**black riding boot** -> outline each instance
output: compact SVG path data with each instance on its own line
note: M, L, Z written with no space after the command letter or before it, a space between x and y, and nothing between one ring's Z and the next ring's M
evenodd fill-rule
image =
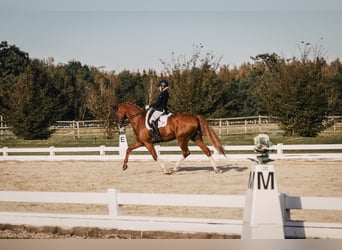
M159 122L157 121L152 121L151 124L152 129L151 132L151 137L152 143L157 143L162 141L162 138L159 131L157 123Z

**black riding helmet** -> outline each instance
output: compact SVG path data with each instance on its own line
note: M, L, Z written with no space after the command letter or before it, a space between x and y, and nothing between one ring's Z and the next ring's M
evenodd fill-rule
M168 86L168 82L165 80L161 80L160 82L159 80L158 87L162 87L161 86L165 88L166 87Z

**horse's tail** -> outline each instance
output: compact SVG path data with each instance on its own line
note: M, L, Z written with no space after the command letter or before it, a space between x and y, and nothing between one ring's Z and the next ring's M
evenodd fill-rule
M224 148L221 141L217 135L214 130L209 124L202 116L198 115L196 117L199 121L200 123L201 131L203 135L208 137L212 145L221 153L225 156Z

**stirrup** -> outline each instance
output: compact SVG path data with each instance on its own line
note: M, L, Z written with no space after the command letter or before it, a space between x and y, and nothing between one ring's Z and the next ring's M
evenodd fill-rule
M150 136L152 143L157 143L162 141L162 140L161 136L157 134L157 132L152 129L151 131L150 129Z

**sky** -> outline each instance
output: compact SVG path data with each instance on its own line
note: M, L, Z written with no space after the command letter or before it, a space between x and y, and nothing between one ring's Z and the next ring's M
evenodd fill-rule
M72 60L79 61L83 64L102 68L102 70L119 72L123 70L139 71L153 69L159 72L163 70L162 60L168 62L172 61L172 52L176 56L190 58L196 45L203 45L203 54L209 52L221 59L221 64L226 64L232 67L251 61L250 57L263 53L274 53L287 58L299 55L302 40L322 49L323 54L329 62L338 58L342 59L342 1L338 0L196 0L31 0L0 0L0 40L13 44L29 54L31 58L47 59L52 57L56 63L67 63Z

